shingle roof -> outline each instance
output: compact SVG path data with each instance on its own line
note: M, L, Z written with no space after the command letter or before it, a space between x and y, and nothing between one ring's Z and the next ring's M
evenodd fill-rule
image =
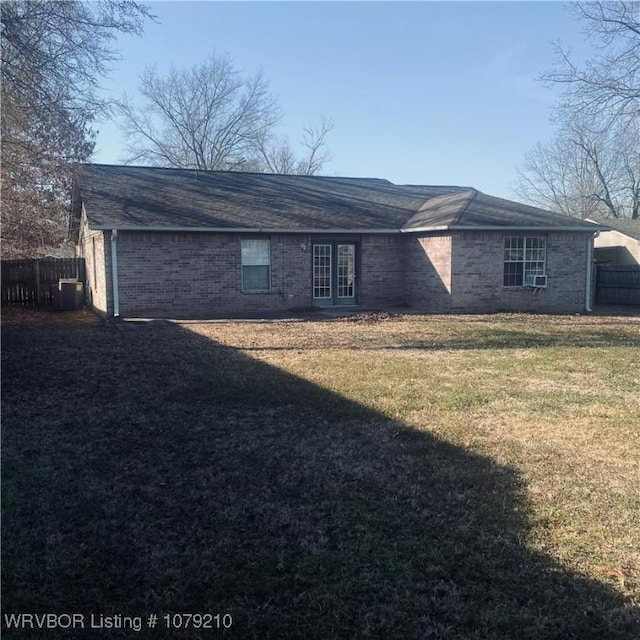
M404 229L415 229L425 226L439 225L461 229L472 228L482 228L489 229L506 227L554 229L572 227L588 230L590 226L579 220L535 207L485 194L474 189L468 189L457 193L440 196L426 201L417 213L405 225Z
M597 223L635 239L640 240L640 219L606 218L593 217L592 220Z
M453 186L397 185L383 179L299 176L106 165L80 166L76 182L90 228L183 229L322 231L411 231L435 228L484 228L521 227L592 230L591 224L517 203L485 195L473 189Z

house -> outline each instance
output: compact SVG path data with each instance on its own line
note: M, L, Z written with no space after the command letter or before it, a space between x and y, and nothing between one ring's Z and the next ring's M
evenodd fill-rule
M89 298L94 308L107 316L151 317L168 316L178 317L330 306L386 307L403 304L428 312L484 312L517 311L568 313L589 308L593 236L598 227L586 222L495 197L464 187L397 185L382 179L275 175L107 165L79 166L74 185L72 227L79 254L86 259Z
M594 240L594 256L597 263L602 264L608 263L621 265L625 264L636 265L640 264L640 219L602 218L593 218L592 221L608 228L600 232Z

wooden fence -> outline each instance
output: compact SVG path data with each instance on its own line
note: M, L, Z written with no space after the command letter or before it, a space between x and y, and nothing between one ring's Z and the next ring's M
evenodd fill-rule
M75 278L81 282L85 283L85 263L83 258L45 258L41 259L11 260L2 260L0 265L1 269L1 301L3 305L44 306L52 305L57 298L57 287L59 279L70 278Z
M596 266L596 289L595 300L596 304L629 305L640 305L640 265L621 265L604 264Z

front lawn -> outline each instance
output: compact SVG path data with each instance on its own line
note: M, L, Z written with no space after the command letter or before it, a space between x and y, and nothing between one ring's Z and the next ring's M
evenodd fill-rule
M172 323L17 322L3 327L2 496L3 613L44 612L142 616L142 630L121 637L176 638L294 638L599 639L640 637L640 452L640 318L564 316L393 316L384 314L323 321ZM231 614L233 625L215 630L167 630L163 613ZM5 629L6 637L81 638L116 637L113 630L21 632ZM148 629L148 614L161 616L156 628Z

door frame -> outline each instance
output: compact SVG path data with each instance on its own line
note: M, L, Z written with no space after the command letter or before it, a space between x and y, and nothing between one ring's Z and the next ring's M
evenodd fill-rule
M345 306L353 306L358 304L359 298L360 250L360 240L352 238L337 239L333 238L314 238L311 242L311 286L312 302L314 306L322 307ZM353 246L353 297L345 298L338 297L338 246ZM330 260L329 288L331 294L327 297L315 297L316 273L315 259L317 246L330 246L329 256Z

